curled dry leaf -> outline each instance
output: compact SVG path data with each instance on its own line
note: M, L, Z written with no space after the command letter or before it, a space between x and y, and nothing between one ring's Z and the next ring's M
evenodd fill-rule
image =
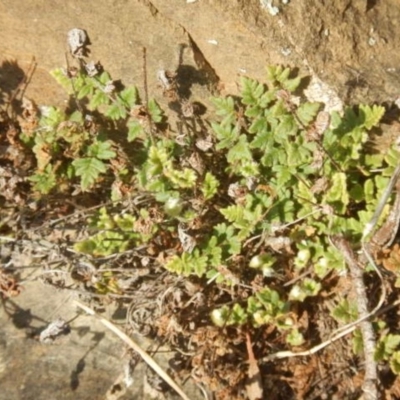
M94 61L91 61L85 64L85 69L89 77L93 77L100 74L100 73L103 69L101 64L99 62L95 63Z
M204 138L201 138L197 139L195 144L198 149L204 152L205 152L212 148L213 146L212 138L211 135L209 135Z
M181 224L179 224L178 227L178 234L183 250L189 253L191 253L195 247L196 245L196 240L191 236L187 234Z
M162 69L160 69L157 73L157 78L161 85L163 89L163 94L168 100L172 102L178 100L179 96L177 90L177 84L176 79L177 75L176 72L173 72Z
M311 189L312 194L316 194L324 192L328 189L329 185L328 179L326 177L322 177L318 179L317 179L313 185Z
M316 130L318 135L322 136L325 131L329 128L331 120L330 114L328 112L324 111L320 111L318 114L314 124Z
M0 270L0 293L1 293L6 297L14 297L20 294L21 288L17 281L14 278Z
M201 175L204 173L205 167L203 160L197 152L193 152L187 160L187 161L191 167L195 170Z

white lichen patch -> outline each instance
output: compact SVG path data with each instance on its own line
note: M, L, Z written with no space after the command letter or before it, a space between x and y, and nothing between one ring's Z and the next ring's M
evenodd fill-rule
M304 92L305 95L309 101L322 102L325 106L324 111L330 112L335 110L341 112L343 109L343 103L335 91L328 85L320 79L315 75L313 73L310 83Z
M260 2L261 8L262 8L268 11L272 16L276 16L280 11L279 7L273 5L273 0L260 0ZM287 5L289 2L289 0L281 0L282 4Z

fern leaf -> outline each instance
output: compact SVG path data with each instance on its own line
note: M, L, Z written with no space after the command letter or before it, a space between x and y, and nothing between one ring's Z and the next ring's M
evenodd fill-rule
M111 159L116 157L116 152L112 150L112 144L110 141L100 142L102 141L97 141L90 145L88 149L88 153L89 157L94 157L99 159L106 160Z
M203 185L201 189L205 199L208 200L212 198L217 192L218 186L219 186L219 182L215 176L211 173L207 172L204 179Z
M104 85L105 85L112 80L110 75L107 71L103 71L100 76L98 80Z
M66 72L61 68L53 69L50 73L55 79L64 89L68 94L72 95L74 92L73 87L71 83L71 79L67 76Z
M135 120L132 120L128 122L128 134L127 138L128 142L132 142L133 141L137 138L141 136L144 132L143 126L139 121Z
M292 115L287 115L282 118L281 118L279 123L278 124L278 125L274 131L274 136L277 140L278 137L282 139L286 144L287 138L288 136L292 136L296 134L298 131L298 127L294 118Z
M265 92L265 88L263 84L258 82L255 80L245 77L241 77L241 87L242 103L246 105L257 105L259 102L259 100L264 93Z
M192 169L186 168L182 170L175 170L171 168L164 168L164 175L170 180L174 187L179 188L193 188L196 183L197 179L197 175Z
M283 88L291 92L294 92L299 86L302 80L301 77L295 77L297 78L288 79L281 83Z
M243 206L239 205L233 205L226 207L227 208L220 209L221 214L230 222L232 223L236 223L243 220L244 210Z
M268 123L265 117L263 116L258 116L258 117L254 119L248 130L248 132L253 134L256 133L264 131L268 129Z
M378 125L379 122L383 116L385 112L385 108L381 106L375 105L371 106L365 105L360 105L359 107L360 111L364 118L363 126L368 130L369 130L373 127Z
M131 108L135 106L138 102L139 97L137 88L133 86L133 87L126 88L122 90L119 94L120 99L123 101L126 107Z
M393 354L400 344L400 335L390 334L389 334L383 338L378 344L375 356L376 359L379 360L387 359Z
M148 111L150 114L152 120L156 123L161 123L163 119L163 112L159 105L158 104L154 99L150 99L148 105Z
M232 147L230 149L227 155L227 159L229 163L233 163L237 161L253 160L252 159L252 154L249 148L249 142L248 144L246 135L240 135L238 142Z
M289 77L291 71L290 68L287 67L282 70L282 72L276 75L276 80L281 83L285 82Z
M303 125L308 126L315 118L320 108L320 103L312 102L314 103L308 102L301 104L299 108L297 110L297 117L299 118Z
M347 206L349 202L349 196L347 188L346 175L347 174L339 172L341 173L335 173L332 178L331 186L325 195L324 200L331 203L336 203L341 205L340 210L336 210L340 213L344 213Z
M35 174L29 177L28 180L34 183L34 188L43 194L48 194L56 185L56 177L52 169L51 165L47 165L47 166L43 172L38 172Z
M103 162L95 158L83 158L72 161L72 165L74 166L76 175L81 177L81 186L83 191L85 191L93 185L101 173L105 173L107 169Z
M271 131L266 130L259 130L250 145L251 148L257 148L262 150L266 150L269 148L271 148L274 142Z
M116 100L108 107L105 113L105 116L111 118L111 119L116 121L125 118L127 115L127 111L125 106L121 100Z
M215 133L217 138L220 142L216 144L216 149L218 150L232 147L239 136L239 129L230 125L226 126L216 123L212 123L212 128Z
M80 89L77 95L78 100L79 99L82 99L86 97L91 97L91 95L93 92L93 86L89 84L84 84Z
M94 94L91 98L89 104L89 108L93 110L101 106L102 105L107 105L110 103L110 99L108 97L104 92L100 90L96 90Z
M213 97L211 100L214 105L216 108L216 114L220 116L227 117L234 119L233 118L235 114L235 106L233 98L229 96L225 98L221 97Z

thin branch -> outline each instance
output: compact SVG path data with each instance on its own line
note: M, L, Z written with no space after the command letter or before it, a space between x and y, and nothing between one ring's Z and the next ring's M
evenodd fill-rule
M363 234L362 242L365 243L368 237L376 226L377 222L383 211L383 209L387 202L391 194L393 189L400 178L400 163L399 163L392 175L390 180L383 194L370 221L366 225Z
M323 342L307 350L299 352L285 351L281 351L277 352L265 357L260 361L264 362L268 362L272 361L276 359L281 359L295 357L305 356L309 356L316 353L341 338L352 332L357 328L353 325L344 330L340 331L338 334Z
M368 306L367 293L363 279L363 273L357 262L355 255L348 242L342 237L334 237L332 240L336 247L342 253L349 268L355 290L358 313L363 320L360 324L360 328L363 340L364 355L365 363L365 370L364 383L362 388L364 392L364 400L376 400L378 396L377 382L378 378L377 369L377 364L374 358L374 354L376 345L374 329L371 322L366 319L370 316Z
M95 313L95 311L82 303L76 300L73 302L80 308L90 315L94 316L105 326L115 334L140 355L145 362L167 383L180 395L182 399L186 400L190 400L180 387L158 364L155 360L134 341L111 322Z
M68 53L65 53L65 59L67 67L67 76L71 79L69 79L71 86L73 94L73 98L76 106L79 111L83 114L84 114L84 112L80 103L78 99L78 94L76 90L73 78L70 74L71 70L68 58Z
M249 360L249 364L247 372L248 376L246 384L246 390L249 400L255 400L259 399L264 398L263 385L262 379L259 367L253 351L250 335L247 331L246 333L246 346L248 354Z
M143 47L142 52L143 50L143 74L144 88L145 106L147 117L149 128L151 142L154 143L153 130L153 124L152 119L149 112L149 101L148 90L147 69L147 52L146 47Z

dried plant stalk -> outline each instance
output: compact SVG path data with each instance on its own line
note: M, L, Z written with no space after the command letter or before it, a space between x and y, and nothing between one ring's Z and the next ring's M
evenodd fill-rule
M372 324L367 318L370 314L368 307L367 293L363 279L363 273L357 262L355 255L348 242L342 237L337 236L331 239L340 252L341 251L349 268L353 284L356 294L356 299L358 311L360 319L364 319L360 324L360 328L362 336L363 342L365 365L365 373L363 386L362 388L364 392L364 400L374 400L378 399L377 380L378 380L377 369L377 364L374 358L375 347L376 347L375 335Z
M114 333L135 351L139 354L146 363L167 383L180 395L183 400L190 400L188 396L184 393L180 386L171 378L155 360L134 341L122 331L112 323L106 319L96 314L94 310L80 302L76 300L74 302L78 307L82 309L87 313L91 315L96 317L101 323Z

